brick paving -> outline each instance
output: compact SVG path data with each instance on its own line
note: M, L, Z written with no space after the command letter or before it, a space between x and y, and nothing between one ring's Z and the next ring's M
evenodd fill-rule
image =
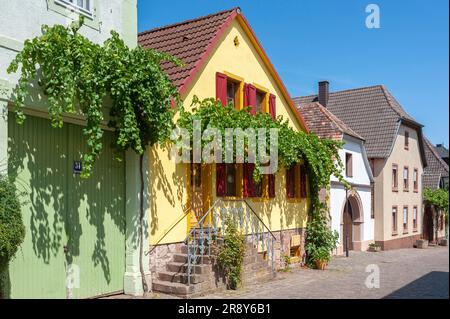
M351 252L350 257L335 257L325 271L295 268L287 272L279 272L276 279L266 283L249 286L236 291L226 291L205 296L200 298L222 299L226 298L259 299L349 299L359 298L366 299L393 298L449 298L449 247L430 247L426 249L404 249L373 253L365 252ZM380 273L380 288L367 288L365 282L370 273L366 272L367 265L378 265ZM156 293L146 298L174 298L176 297ZM116 296L112 298L130 298L126 296Z

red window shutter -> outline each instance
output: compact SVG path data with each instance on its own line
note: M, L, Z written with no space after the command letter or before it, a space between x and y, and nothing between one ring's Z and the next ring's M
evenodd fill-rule
M216 73L216 99L220 100L221 101L223 106L227 106L227 76L221 73Z
M252 115L256 115L256 87L250 84L245 84L244 95L244 107L248 107L251 106L251 113Z
M272 174L268 175L269 193L269 198L275 198L275 174Z
M271 116L275 121L276 117L276 96L275 96L272 94L270 94L269 99L269 111Z
M225 164L221 163L217 164L216 165L216 195L220 197L221 197L225 196L226 192L226 168Z
M288 198L295 198L295 166L292 166L292 167L286 170L286 193Z
M301 164L300 169L300 192L301 198L307 198L307 186L306 179L307 179L305 166Z

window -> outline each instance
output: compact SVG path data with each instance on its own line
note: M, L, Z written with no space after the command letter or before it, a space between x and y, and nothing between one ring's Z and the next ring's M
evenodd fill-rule
M397 164L393 164L392 169L392 187L393 191L398 191L398 166Z
M350 153L346 153L346 176L349 177L353 177L353 165L352 154Z
M397 234L397 206L394 206L392 209L392 232L394 235Z
M416 230L417 230L417 206L414 206L413 209L413 229Z
M262 197L263 193L263 183L265 175L264 177L263 175L259 183L256 183L253 178L253 174L255 169L255 164L251 163L245 163L243 166L244 186L244 197L253 198L258 198Z
M407 151L409 148L409 132L407 131L405 131L405 142L404 147Z
M406 232L408 231L408 208L409 207L405 206L403 208L403 231Z
M76 9L76 10L89 16L92 16L93 11L92 8L92 4L93 0L55 0L56 3L72 7Z
M408 167L404 167L403 174L403 187L404 191L408 191L409 185L409 169Z
M238 92L239 84L233 81L228 80L227 83L227 105L231 105L230 104L234 107L237 108L237 96Z
M265 111L265 98L266 94L260 91L257 91L256 96L256 111L264 113Z
M228 196L232 197L237 196L237 169L235 164L216 164L216 192L218 197Z
M233 164L226 164L225 169L226 167L226 192L226 196L235 196L237 195L236 188L237 184L236 179L236 166Z
M414 191L417 192L418 192L418 169L415 168L413 172L413 183Z

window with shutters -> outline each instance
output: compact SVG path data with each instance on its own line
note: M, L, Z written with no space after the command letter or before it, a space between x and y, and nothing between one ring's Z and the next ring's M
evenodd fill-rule
M405 191L409 191L409 169L406 165L403 170L403 190Z
M346 177L353 177L353 158L351 153L346 153L345 155L346 161L346 165L345 170L346 168Z
M298 200L302 199L307 198L307 177L306 170L304 165L295 165L286 170L286 195L288 199L294 199Z
M393 206L392 209L392 235L397 235L397 206Z
M398 166L397 164L393 164L392 167L392 190L395 192L399 191L398 190Z

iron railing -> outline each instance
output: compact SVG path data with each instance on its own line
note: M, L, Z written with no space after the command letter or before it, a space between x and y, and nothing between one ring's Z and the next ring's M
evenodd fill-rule
M258 247L258 251L263 252L267 252L267 256L271 263L272 272L275 272L275 257L274 255L276 238L260 217L256 213L246 200L235 200L217 199L206 213L190 231L184 242L187 247L187 266L186 270L188 285L191 285L191 280L193 268L201 263L203 256L211 256L211 248L213 245L220 246L223 242L223 237L225 229L225 222L227 218L231 218L236 224L242 233L246 235L246 242L251 243L252 247Z

